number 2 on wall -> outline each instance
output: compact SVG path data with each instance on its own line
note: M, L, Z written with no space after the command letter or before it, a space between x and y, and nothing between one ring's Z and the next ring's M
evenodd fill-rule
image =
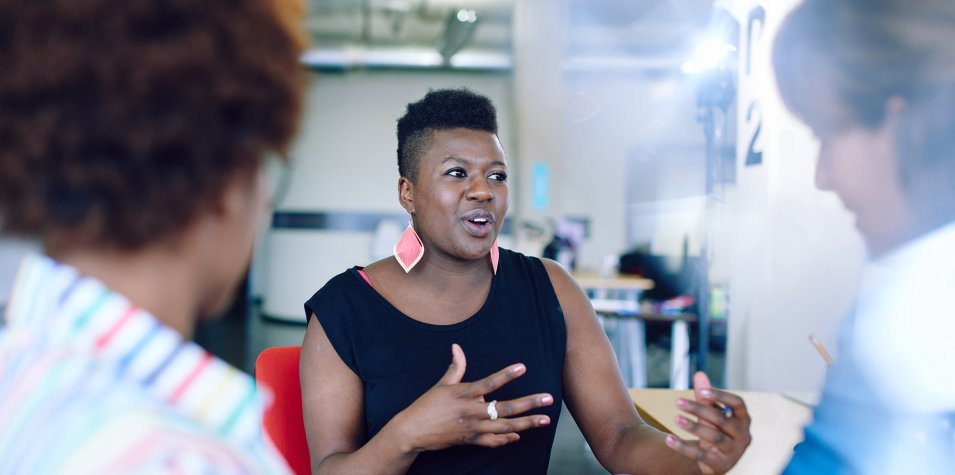
M761 164L763 155L761 144L759 142L762 124L762 116L758 100L754 100L750 105L746 116L747 124L753 123L753 114L756 113L755 123L755 127L749 140L745 162L746 166Z
M746 116L746 126L755 123L748 141L748 146L744 165L749 166L761 164L763 159L763 150L759 141L762 125L762 114L758 99L753 99L749 104ZM752 72L752 52L756 43L760 41L765 20L765 10L761 5L752 9L748 14L747 29L747 42L745 66L745 75L750 76Z

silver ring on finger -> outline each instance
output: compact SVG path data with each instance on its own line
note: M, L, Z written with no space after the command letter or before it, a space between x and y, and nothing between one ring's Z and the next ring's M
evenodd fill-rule
M498 420L498 412L496 406L497 402L498 401L494 400L488 403L487 402L486 410L490 420Z

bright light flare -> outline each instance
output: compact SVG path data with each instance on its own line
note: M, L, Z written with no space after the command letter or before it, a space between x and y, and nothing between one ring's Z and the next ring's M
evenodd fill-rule
M736 52L737 48L733 45L717 39L709 38L700 43L695 50L692 58L684 62L681 68L684 73L693 75L702 73L706 71L718 69L726 65L727 61L731 54Z
M457 12L456 18L459 22L464 23L473 23L477 21L477 14L475 10L471 9L462 9Z

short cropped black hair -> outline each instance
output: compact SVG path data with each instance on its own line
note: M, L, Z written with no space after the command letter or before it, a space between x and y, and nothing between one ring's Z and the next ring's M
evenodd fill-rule
M418 172L418 158L430 145L431 131L458 128L486 131L496 135L498 131L495 107L487 97L465 88L430 90L421 100L408 104L405 114L398 120L397 127L398 146L397 151L399 175L415 182Z

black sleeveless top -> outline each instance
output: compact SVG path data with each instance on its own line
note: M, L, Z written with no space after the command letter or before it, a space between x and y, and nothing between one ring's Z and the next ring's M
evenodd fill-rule
M365 434L369 441L395 415L415 401L442 377L451 361L451 343L458 343L464 351L467 363L463 382L475 381L514 363L524 363L528 369L524 375L485 397L489 400L506 400L546 391L554 397L553 405L523 414L547 414L551 420L550 425L521 432L519 441L499 448L460 446L419 454L408 474L546 474L561 406L566 334L564 318L548 275L541 260L500 248L498 273L493 277L486 303L476 314L455 325L431 325L412 319L390 304L366 282L355 267L333 278L305 303L306 318L315 313L339 357L364 383Z

